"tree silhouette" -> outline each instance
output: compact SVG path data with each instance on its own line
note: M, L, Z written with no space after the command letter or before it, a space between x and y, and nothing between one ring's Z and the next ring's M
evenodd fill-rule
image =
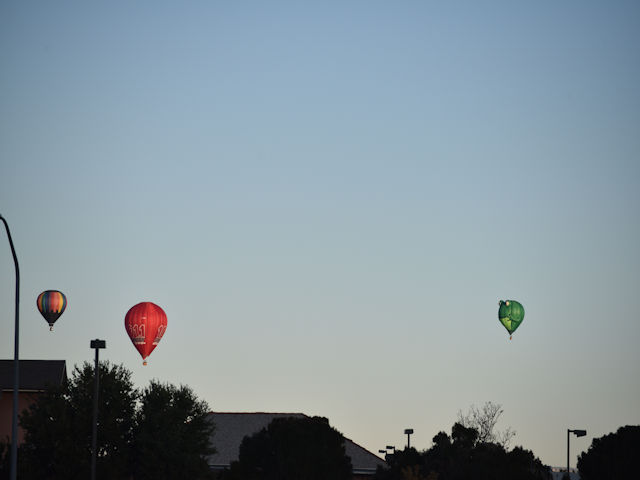
M133 473L136 480L170 480L178 478L198 479L213 477L204 456L215 452L209 443L214 427L207 419L209 409L207 403L199 400L188 386L177 387L153 381L142 393L140 407L136 413L136 424L133 453L134 457Z
M121 366L100 362L100 388L98 426L97 478L113 480L135 478L136 480L174 478L182 477L191 479L210 478L211 474L203 456L212 452L208 441L214 427L205 420L209 410L205 401L199 401L188 387L176 387L153 382L141 393L133 387L130 371ZM66 385L50 388L37 398L36 402L20 416L20 423L25 431L25 442L19 449L19 478L26 480L86 479L90 477L91 447L93 416L94 365L85 362L81 368L76 367ZM5 475L4 468L0 468L0 474Z
M65 385L47 390L33 405L20 416L20 423L25 432L25 441L20 450L19 460L20 478L57 479L87 479L90 475L91 444L93 417L94 366L86 361L81 368L76 366L71 377ZM128 474L130 461L129 448L134 433L134 412L139 393L132 387L131 372L120 366L101 361L100 366L100 399L98 419L99 424L97 466L101 478L123 478Z
M497 443L502 445L506 450L516 433L509 427L502 431L496 430L496 425L500 417L504 411L501 405L489 401L479 408L472 404L467 413L458 412L458 423L470 428L475 429L478 433L477 441L483 443Z
M577 466L580 476L584 480L632 479L637 477L638 471L636 455L640 449L640 426L631 426L627 425L619 428L617 432L608 434L598 438L594 438L588 450L579 456Z
M378 467L375 477L376 480L393 480L397 479L410 480L408 479L417 480L426 478L423 456L414 448L406 448L403 450L396 450L393 454L387 455L387 468Z
M475 480L547 480L551 478L550 470L537 459L531 451L518 447L509 452L500 443L479 442L479 431L455 422L450 436L440 431L433 439L433 446L421 454L413 449L406 449L393 455L387 468L379 468L374 480L406 480L410 479L449 480L465 480L473 478Z
M352 477L352 468L350 458L345 454L344 439L341 433L330 426L327 418L317 417L281 417L273 420L268 426L257 433L244 439L240 446L239 459L231 464L230 478L246 480L346 480Z

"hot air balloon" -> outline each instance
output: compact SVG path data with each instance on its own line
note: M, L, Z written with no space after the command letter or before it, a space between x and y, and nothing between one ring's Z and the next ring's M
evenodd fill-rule
M130 308L125 317L125 328L134 346L143 358L143 365L147 365L146 359L156 347L167 329L167 318L165 313L162 308L150 302L142 302Z
M518 302L514 300L508 300L504 301L500 300L499 305L498 317L503 326L506 328L510 335L511 340L512 335L522 322L524 318L524 307Z
M52 332L53 326L57 319L61 316L65 309L67 304L66 296L62 292L55 290L47 290L40 294L37 299L37 307L42 315L48 323Z

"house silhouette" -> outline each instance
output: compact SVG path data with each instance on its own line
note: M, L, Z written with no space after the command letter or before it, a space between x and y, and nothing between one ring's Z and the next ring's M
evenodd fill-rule
M48 386L59 386L67 381L66 364L65 360L19 360L18 415L36 401L38 395L42 394ZM12 439L12 421L14 378L14 360L0 360L0 439ZM18 428L18 444L22 443L24 436L23 430Z
M267 413L263 412L249 413L233 413L213 412L209 414L209 418L215 425L215 430L211 438L210 442L217 452L207 458L210 468L215 471L220 471L230 467L232 462L238 460L240 444L245 437L257 433L268 426L275 418L289 417L300 418L310 418L306 415L301 413ZM375 474L377 467L386 465L384 460L349 439L345 437L345 454L351 458L353 479L369 479Z

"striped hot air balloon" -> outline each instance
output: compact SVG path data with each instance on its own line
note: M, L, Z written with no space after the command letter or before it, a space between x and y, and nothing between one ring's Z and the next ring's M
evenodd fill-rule
M125 328L134 346L140 354L143 360L143 365L147 364L146 359L156 347L167 329L167 318L165 313L162 308L150 302L142 302L130 308L125 317Z
M67 305L67 301L66 297L62 292L55 290L48 290L41 293L37 298L37 305L38 309L49 325L52 332L53 328L53 325L62 314L64 312Z

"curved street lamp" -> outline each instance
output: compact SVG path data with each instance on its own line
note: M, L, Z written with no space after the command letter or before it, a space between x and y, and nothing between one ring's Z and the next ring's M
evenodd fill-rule
M15 313L14 346L14 374L13 397L12 420L11 455L10 480L16 480L17 476L17 455L18 411L19 370L19 277L19 267L17 257L10 232L8 224L4 217L0 214L0 219L4 223L12 253L15 267L16 280L15 297Z
M581 437L586 435L587 431L582 429L577 429L573 430L568 428L567 433L567 476L571 477L570 476L570 457L569 453L570 437L570 433L574 433L577 437Z

